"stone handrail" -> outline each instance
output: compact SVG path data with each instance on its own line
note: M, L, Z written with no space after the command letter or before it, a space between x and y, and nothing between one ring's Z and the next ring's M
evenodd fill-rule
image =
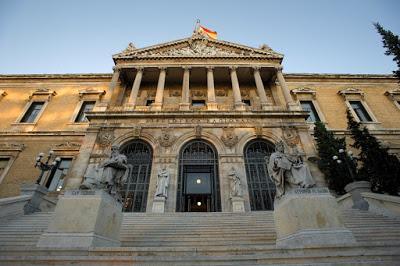
M11 197L0 199L0 220L12 218L16 216L23 215L24 213L24 207L27 202L31 199L32 195L20 195L22 196Z
M369 192L362 192L361 194L364 199L369 203L369 211L378 214L391 217L400 218L400 197L392 196L388 195ZM336 199L341 209L351 209L353 204L351 197L349 193L348 193Z

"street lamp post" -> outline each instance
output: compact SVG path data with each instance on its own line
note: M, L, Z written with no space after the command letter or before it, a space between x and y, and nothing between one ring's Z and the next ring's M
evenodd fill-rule
M54 169L58 169L59 165L60 167L61 158L59 157L54 158L54 151L50 150L45 161L41 160L45 157L44 153L40 152L37 157L36 159L35 168L40 168L41 172L37 180L36 179L36 184L40 184L45 173Z
M347 152L347 157L344 149L339 149L338 151L338 155L335 155L331 158L338 164L342 164L340 163L344 162L347 169L349 173L352 180L355 181L356 181L356 174L354 173L354 169L356 169L356 167L357 159L353 157L353 153L350 151Z

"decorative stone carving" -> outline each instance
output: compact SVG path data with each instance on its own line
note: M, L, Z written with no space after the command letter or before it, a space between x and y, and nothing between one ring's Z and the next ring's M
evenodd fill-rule
M137 49L131 41L128 45L128 47L122 52L125 53L129 53L133 52Z
M202 132L202 126L198 125L195 127L195 134L196 138L201 138Z
M24 145L26 144L18 143L1 143L0 146L0 150L15 150L20 151L24 150L26 146Z
M171 136L170 130L166 129L162 129L161 135L158 139L159 142L162 147L169 147L173 144L176 139L177 138L172 135Z
M286 191L290 191L296 188L309 188L314 186L315 184L314 180L308 167L302 160L302 158L297 154L286 154L284 151L284 143L281 141L276 144L276 151L272 153L270 157L265 159L267 160L268 172L275 184L276 188L276 198L280 198L284 195Z
M226 90L220 89L216 90L215 91L216 96L220 97L224 97L228 95L227 94Z
M234 57L241 56L242 54L232 51L220 48L215 46L207 45L207 43L202 40L193 40L188 47L175 48L167 50L161 51L154 51L144 52L142 55L158 57L159 56L165 57L172 56L214 56L212 57L219 56L227 56Z
M283 127L282 129L283 133L283 137L285 141L290 147L294 147L300 144L300 139L295 128L287 127Z
M120 193L123 184L126 183L129 174L129 170L133 167L127 164L127 157L119 152L119 147L115 145L111 147L111 153L110 157L103 162L99 167L101 171L97 171L97 176L91 177L85 177L85 179L81 185L79 189L99 189L104 190L114 197L117 201L121 202L122 201Z
M100 146L105 147L110 146L114 139L115 139L114 135L114 131L109 129L105 130L101 130L98 135L97 138L97 142Z
M232 167L230 172L228 176L230 183L230 198L237 197L241 197L243 196L243 192L241 183L241 179L238 175L234 167Z
M81 146L81 144L73 142L67 141L66 142L58 144L53 145L52 149L55 150L79 150Z
M206 95L206 91L200 90L192 90L192 97L205 97Z
M170 178L168 170L164 167L158 171L157 181L156 188L155 197L159 197L166 198L168 197L168 190L169 182Z
M263 127L261 126L257 126L253 129L255 130L255 134L257 137L261 137L263 134Z
M133 137L135 138L139 138L141 134L142 128L141 126L135 126L133 129Z
M237 135L235 135L234 130L233 128L224 128L223 130L224 132L222 137L221 138L221 139L226 146L230 148L234 147L237 143L238 143L239 139Z
M174 90L170 92L170 96L175 97L180 97L181 95L181 91L177 90Z

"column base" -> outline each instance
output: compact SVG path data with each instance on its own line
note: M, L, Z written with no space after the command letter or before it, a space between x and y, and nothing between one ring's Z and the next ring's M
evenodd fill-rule
M179 106L179 110L182 111L189 111L190 109L190 104L188 103L180 103Z
M154 213L164 213L165 211L165 206L166 198L164 197L156 197L155 199L154 197L152 211Z
M244 199L241 197L233 197L231 198L232 206L232 212L245 212L244 203Z
M218 110L218 104L214 102L215 103L207 103L207 110Z
M235 110L240 111L245 111L246 109L246 105L243 103L236 103L234 104Z

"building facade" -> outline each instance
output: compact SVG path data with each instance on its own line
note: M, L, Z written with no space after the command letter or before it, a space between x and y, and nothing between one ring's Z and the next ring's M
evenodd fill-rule
M362 122L394 153L400 154L400 93L396 78L387 75L282 74L283 56L265 45L258 49L224 41L211 39L195 34L189 38L138 49L131 44L122 52L113 56L115 66L112 74L11 75L0 76L0 181L0 197L19 196L21 183L34 183L41 172L33 167L38 153L52 150L61 160L59 169L49 172L40 182L50 190L49 195L54 198L67 189L78 188L85 177L92 177L98 174L99 164L110 155L111 146L117 145L132 166L122 192L125 212L151 212L159 169L166 168L170 176L165 212L220 211L232 211L229 176L233 171L241 180L245 211L272 210L275 187L268 175L265 161L278 141L284 141L287 152L299 154L308 165L318 185L324 185L324 177L315 164L316 150L312 133L313 122L319 120L338 135L346 135L346 109L350 109L355 119Z

